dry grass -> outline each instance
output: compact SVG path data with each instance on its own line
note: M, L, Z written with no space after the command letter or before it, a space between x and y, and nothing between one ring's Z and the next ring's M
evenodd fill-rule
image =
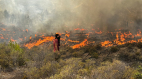
M126 46L121 47L112 47L103 49L98 46L83 47L79 49L73 49L67 46L63 48L62 47L59 55L54 54L53 50L50 50L54 48L50 47L47 49L46 45L45 47L40 46L42 47L34 47L31 49L24 49L22 56L20 53L20 55L24 61L27 64L21 67L25 69L20 73L21 76L15 76L12 78L19 79L17 78L30 79L41 79L39 78L46 79L93 79L134 79L141 77L141 75L138 75L142 73L142 72L136 69L139 64L135 65L135 68L131 67L132 65L127 64L129 62L133 62L137 61L141 62L142 60L142 58L141 49L140 49L136 46L131 49ZM7 55L9 56L8 61L11 57L12 62L22 61L17 54L19 52L11 52L11 54L7 54L5 53L12 50L7 50L5 49L9 49L5 44L4 46L0 46L1 47L4 49L0 51L6 52L4 53L6 54L0 53L0 57L1 56L5 57ZM13 73L15 71L14 66L16 67L20 67L19 63L16 65L13 64L9 62L8 65L13 69ZM18 74L19 73L16 73L14 74ZM1 68L3 64L2 63ZM117 55L119 56L114 56Z

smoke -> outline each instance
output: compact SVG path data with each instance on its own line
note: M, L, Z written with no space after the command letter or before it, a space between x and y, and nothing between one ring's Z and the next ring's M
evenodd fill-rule
M7 20L3 19L2 22L9 24L10 23L14 24L18 27L28 28L29 29L35 32L39 32L50 33L69 31L75 28L95 29L99 28L103 31L107 32L108 31L113 31L116 29L127 29L136 33L137 29L142 29L140 26L142 25L142 16L141 18L142 12L142 8L141 10L142 5L142 1L140 0L2 0L0 1L1 11L7 10L9 14L11 17Z

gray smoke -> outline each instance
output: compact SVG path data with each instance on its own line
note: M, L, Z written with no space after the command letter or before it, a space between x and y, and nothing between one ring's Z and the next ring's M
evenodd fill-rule
M2 19L1 22L3 22L7 24L13 24L18 27L28 28L29 29L35 32L39 31L41 32L48 33L63 32L67 30L71 30L75 28L94 29L100 28L101 30L106 32L109 31L114 31L114 29L128 29L134 32L138 29L142 29L140 26L142 25L142 16L141 18L142 12L142 1L140 0L1 0L0 3L1 9L0 9L3 13L6 9L8 13L8 17L3 17L5 16L0 15Z

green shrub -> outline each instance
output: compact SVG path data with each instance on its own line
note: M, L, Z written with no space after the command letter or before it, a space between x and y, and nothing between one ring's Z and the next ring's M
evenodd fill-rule
M142 72L142 68L140 64L137 69L139 72Z
M139 73L135 73L134 78L137 79L142 79L142 74L138 72Z
M4 44L0 44L0 50L1 48L0 53L0 64L2 68L2 69L11 68L15 66L20 66L25 65L25 61L23 55L24 54L22 49L20 47L16 42L14 43L10 41L8 45L7 46L4 42Z
M99 57L98 53L94 52L95 53L90 53L88 54L92 56L90 57L97 58Z

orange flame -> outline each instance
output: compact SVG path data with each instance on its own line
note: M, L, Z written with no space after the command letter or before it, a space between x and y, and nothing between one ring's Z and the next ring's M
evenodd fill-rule
M69 37L71 35L69 34L65 34L66 37Z
M100 32L95 31L95 33L100 34L102 34L101 30Z
M52 36L50 37L45 37L43 40L39 39L38 41L31 43L25 44L24 46L30 49L34 46L37 46L45 42L49 41L53 41L53 39L56 39Z
M105 42L101 42L101 45L107 47L114 45L111 43L113 42L107 41L103 41Z
M32 38L32 36L30 36L30 41Z
M35 36L36 37L37 37L36 33Z
M87 39L84 40L84 41L79 44L77 44L73 46L70 47L74 48L72 49L79 48L86 45L87 41Z
M28 32L28 29L25 30Z
M75 41L68 39L69 42L74 42L79 43L79 41Z
M1 29L4 31L6 31L6 29L4 28Z

